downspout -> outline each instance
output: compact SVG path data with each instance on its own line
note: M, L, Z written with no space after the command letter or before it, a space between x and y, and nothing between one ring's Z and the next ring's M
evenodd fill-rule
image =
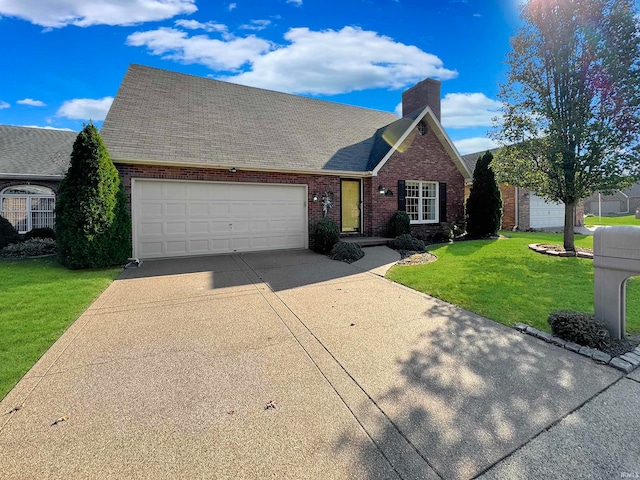
M515 186L515 220L514 224L513 231L517 231L519 227L519 187Z

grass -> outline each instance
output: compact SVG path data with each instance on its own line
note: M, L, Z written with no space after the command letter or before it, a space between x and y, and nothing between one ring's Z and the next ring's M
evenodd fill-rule
M394 281L461 307L509 326L523 322L550 333L547 317L551 311L565 309L593 313L593 260L574 258L558 258L536 253L528 249L528 243L562 244L562 234L507 232L508 239L470 241L432 247L428 250L439 258L436 262L415 266L394 266L386 276ZM640 333L640 277L627 281L627 332ZM592 248L593 237L576 235L576 246Z
M640 226L640 219L636 219L634 215L610 215L601 217L595 216L585 217L584 222L585 226L616 226L625 225Z
M121 272L120 268L69 271L58 264L54 257L36 259L14 260L0 259L0 282L2 294L2 307L0 311L0 401L20 379L60 336L68 327L117 276Z

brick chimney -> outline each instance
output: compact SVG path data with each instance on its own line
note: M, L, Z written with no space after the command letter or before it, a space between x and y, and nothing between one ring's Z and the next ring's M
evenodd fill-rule
M440 121L441 115L441 99L440 95L441 87L441 82L436 80L427 78L402 93L402 115L404 116L428 105L434 113L437 119Z

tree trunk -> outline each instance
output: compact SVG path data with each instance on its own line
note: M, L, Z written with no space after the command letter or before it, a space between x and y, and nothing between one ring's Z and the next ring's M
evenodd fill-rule
M574 222L575 202L569 203L565 202L564 229L564 247L565 251L570 252L575 252L574 235Z

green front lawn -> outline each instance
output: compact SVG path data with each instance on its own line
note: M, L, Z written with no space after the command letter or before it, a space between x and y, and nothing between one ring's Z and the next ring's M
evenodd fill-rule
M542 330L551 332L546 320L552 310L568 309L593 313L593 260L574 258L558 258L536 253L528 249L528 243L562 244L562 234L505 232L506 239L462 242L427 248L439 258L436 262L415 266L395 266L387 274L388 278L411 288L441 299L509 326L521 321ZM640 334L640 278L629 279L627 290L627 331ZM576 235L576 246L592 248L593 237Z
M40 259L12 260L0 259L0 293L2 300L0 311L0 401L17 382L70 325L121 272L121 268L70 271L58 264L54 256Z
M600 217L596 216L585 217L584 222L585 226L618 226L625 225L640 226L640 219L636 219L634 214L632 215L614 215L604 216Z

